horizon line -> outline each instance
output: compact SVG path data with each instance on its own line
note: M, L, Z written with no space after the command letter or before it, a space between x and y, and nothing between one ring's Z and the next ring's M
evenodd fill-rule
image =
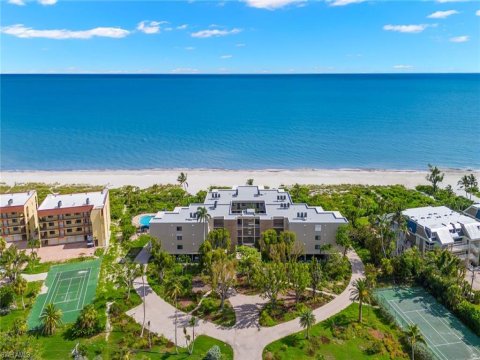
M237 75L289 75L293 76L298 75L407 75L416 74L420 75L425 74L425 75L444 74L462 74L479 75L480 71L476 72L327 72L323 73L311 72L286 73L280 72L269 72L261 73L263 72L241 73L214 73L216 72L208 73L209 72L201 73L202 72L194 73L173 73L169 72L165 73L159 72L147 72L143 73L137 72L84 72L80 73L76 72L71 73L67 72L54 73L48 72L28 73L20 72L11 72L4 73L0 72L0 76L5 75L169 75L173 76L184 75L193 75L197 76L220 75L224 76Z

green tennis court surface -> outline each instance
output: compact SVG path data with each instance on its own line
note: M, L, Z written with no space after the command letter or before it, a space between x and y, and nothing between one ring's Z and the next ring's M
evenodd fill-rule
M98 279L101 260L96 260L53 266L48 273L45 285L48 289L47 293L39 295L30 313L28 320L28 325L29 329L33 329L37 327L41 324L40 317L46 305L52 303L63 312L63 323L74 322L85 305L89 304L94 299Z
M429 348L436 357L441 360L458 360L462 359L471 360L475 360L480 359L480 338L471 331L464 325L448 310L422 288L388 288L375 291L375 296L380 304L392 315L400 326L405 329L411 324L417 324Z

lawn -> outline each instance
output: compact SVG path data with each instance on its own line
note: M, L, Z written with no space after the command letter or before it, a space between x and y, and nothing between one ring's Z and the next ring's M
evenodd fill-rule
M236 321L235 311L228 300L225 300L223 312L220 308L220 300L216 295L211 295L203 300L198 310L197 310L192 314L206 320L210 321L218 325L228 327L235 325Z
M52 262L41 262L38 260L34 261L36 262L31 262L27 265L23 271L23 273L28 274L37 274L41 273L48 272L52 266L57 265L70 263L74 263L91 260L95 259L95 257L89 256L80 256L82 257L71 259L66 261Z
M300 298L298 305L295 303L293 293L283 299L277 301L276 305L274 308L271 303L267 303L261 311L260 314L259 322L261 326L270 327L292 320L298 317L303 309L308 308L315 309L325 304L333 298L323 294L319 294L315 297L315 301L311 296L309 292L307 297Z
M316 359L320 358L342 360L371 359L409 359L401 342L402 334L396 326L388 322L381 314L381 310L365 306L364 311L363 324L358 324L358 304L352 304L336 315L312 327L310 340L306 340L304 331L286 337L270 344L264 350L263 359Z

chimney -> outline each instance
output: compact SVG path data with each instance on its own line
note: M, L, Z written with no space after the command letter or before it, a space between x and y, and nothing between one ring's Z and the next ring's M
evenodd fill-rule
M13 204L13 199L9 199L8 202L8 204L9 206Z
M60 208L62 205L62 201L60 201L62 200L58 201L58 207Z

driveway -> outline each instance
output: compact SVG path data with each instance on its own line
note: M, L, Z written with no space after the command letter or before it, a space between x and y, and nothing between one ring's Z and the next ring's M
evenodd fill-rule
M249 296L241 294L236 294L229 298L238 318L236 324L231 328L225 328L204 320L199 320L196 330L196 334L204 334L216 338L229 344L233 347L235 359L262 359L263 348L272 342L291 334L303 330L299 323L298 319L283 323L273 327L261 327L258 323L258 311L266 301L258 296ZM164 336L171 341L175 341L175 330L174 321L176 312L178 319L178 328L177 333L178 343L181 347L186 342L182 331L185 325L190 333L192 331L188 324L190 316L178 310L154 293L146 281L144 287L141 278L137 278L134 286L137 292L141 297L145 296L146 322L150 321L151 330ZM340 312L352 303L352 291L354 282L363 276L364 270L363 264L357 254L352 250L347 254L352 266L352 276L346 289L327 304L313 311L317 322L320 322ZM133 317L138 323L142 324L144 318L143 303L127 312L129 316ZM145 261L145 253L140 258Z

